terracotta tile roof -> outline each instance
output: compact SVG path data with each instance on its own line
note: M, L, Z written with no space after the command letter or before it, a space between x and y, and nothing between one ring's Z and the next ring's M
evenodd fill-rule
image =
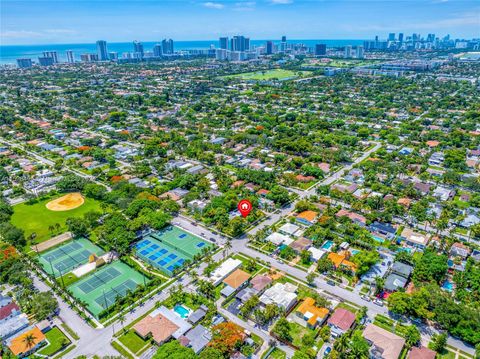
M272 282L272 280L269 276L263 275L257 275L257 276L251 279L250 283L252 287L253 288L258 291L260 291L262 290L268 285Z
M343 331L347 331L352 326L355 321L356 317L353 313L343 308L337 308L330 318L328 320L328 324L334 325L335 326L343 330Z
M140 336L144 338L148 335L151 334L156 343L162 343L170 338L179 328L176 324L172 322L164 316L161 313L153 317L148 315L140 321L133 326L133 328Z
M409 359L435 359L436 355L436 352L423 346L419 348L417 347L412 347L407 357Z
M313 211L309 210L305 211L304 211L299 214L298 214L297 218L300 218L310 222L313 222L317 216L317 213Z
M45 336L36 326L34 328L20 335L12 340L9 346L10 350L14 355L18 355L29 352L33 348L40 343L45 340ZM28 348L24 340L28 335L33 335L33 341L31 346Z
M398 359L401 352L405 343L405 339L390 332L373 324L368 324L363 333L363 337L374 344L376 347L382 351L382 358L387 359Z
M298 306L297 312L299 312L305 316L311 316L307 321L310 325L314 326L317 322L318 318L323 320L329 313L329 309L315 306L315 300L310 297L306 297L299 307Z
M240 269L237 269L231 274L223 280L223 282L232 288L236 289L243 285L250 277L250 274L247 273Z

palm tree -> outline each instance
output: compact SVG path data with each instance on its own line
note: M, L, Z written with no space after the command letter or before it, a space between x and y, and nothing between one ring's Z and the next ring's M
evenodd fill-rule
M124 324L126 318L125 317L123 313L120 313L118 316L118 320L121 324L123 332L124 331L125 333L125 329Z
M35 345L36 343L36 339L37 339L35 335L31 333L27 334L23 339L24 340L22 340L28 350L32 349Z
M229 251L232 249L232 244L230 239L228 239L224 246L224 253L226 253L226 255L224 255L224 257L228 256Z
M349 343L349 338L346 332L338 338L334 345L334 347L339 353L343 353L348 349Z

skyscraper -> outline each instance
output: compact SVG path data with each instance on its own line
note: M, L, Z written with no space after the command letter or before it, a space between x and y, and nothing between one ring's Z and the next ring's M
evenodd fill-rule
M111 61L115 61L118 60L119 56L118 58L118 52L109 52L109 58Z
M403 43L404 34L403 33L399 33L398 38L399 42L402 43Z
M357 45L356 50L356 58L361 59L365 58L364 57L364 47L361 45Z
M395 41L395 33L389 33L388 40L389 41L393 41L391 42Z
M273 54L273 41L267 41L266 44L266 54L268 55Z
M97 54L100 61L106 61L109 59L108 54L107 46L107 42L103 40L98 40L96 43L97 50Z
M240 35L236 35L238 36L234 36L231 40L231 51L240 51L242 52L250 49L250 39Z
M49 57L43 56L45 57L38 57L39 64L42 66L50 66L54 64L54 59L53 57Z
M228 48L228 37L220 37L219 40L220 45L220 49L222 49L227 50Z
M20 59L16 59L17 63L17 66L22 69L29 68L33 67L32 66L32 60L29 58L18 58Z
M322 56L326 55L326 44L316 44L315 47L315 55L318 56Z
M69 63L74 63L75 61L74 54L72 50L68 50L66 51L67 61Z
M283 37L282 35L281 42L286 42L287 40L286 41L286 36L284 35Z
M174 53L174 49L173 40L171 39L165 39L163 40L162 41L162 50L163 54L172 54Z
M351 45L347 45L346 47L345 45L344 54L344 58L351 58L352 47Z
M133 43L134 49L134 53L137 54L136 57L141 58L143 58L144 52L144 48L142 43L136 40Z
M161 57L162 55L162 48L161 44L157 44L155 45L154 45L153 49L153 53L155 57Z
M43 57L46 58L51 58L53 59L53 63L58 63L58 55L56 51L44 51L43 53Z

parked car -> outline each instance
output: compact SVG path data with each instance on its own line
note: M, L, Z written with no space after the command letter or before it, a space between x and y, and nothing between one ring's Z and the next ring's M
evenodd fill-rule
M332 348L333 347L329 346L325 349L324 353L324 357L328 356L330 353L332 349Z
M382 307L384 306L383 301L379 300L380 299L376 299L372 302L375 304Z
M362 295L361 298L366 301L369 302L372 300L366 295Z
M330 286L335 286L335 282L332 280L327 280L327 284L332 285Z

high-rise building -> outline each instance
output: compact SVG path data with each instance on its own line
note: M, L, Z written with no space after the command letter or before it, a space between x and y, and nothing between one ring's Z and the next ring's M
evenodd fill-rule
M56 51L44 51L43 53L43 57L53 58L53 63L58 63L58 55Z
M142 43L136 40L133 42L134 52L136 57L141 59L142 57L143 59L144 52L144 48Z
M153 48L153 52L155 57L161 57L162 55L162 48L161 44L155 44Z
M365 58L364 57L364 47L361 45L357 45L356 50L356 58L361 59Z
M286 36L284 35L283 37L282 35L281 42L286 42L287 40L286 41Z
M395 41L395 33L389 33L388 40L389 41L393 41L391 42Z
M226 49L216 49L215 54L216 61L217 60L223 61L227 59L227 56L229 51Z
M81 54L81 61L84 62L94 62L99 60L99 58L97 54L93 54L87 53L85 54Z
M273 51L274 46L273 41L267 41L266 44L266 54L268 55L273 54L274 50Z
M72 50L68 50L66 51L67 61L69 63L74 63L75 61L75 59L74 54Z
M20 59L16 59L17 63L17 66L22 69L29 68L33 67L32 66L32 60L29 58L18 58Z
M402 43L403 43L404 34L403 33L399 33L398 38L399 42Z
M109 52L109 59L112 61L117 61L119 57L118 54L118 52Z
M316 44L315 47L315 55L318 56L322 56L326 55L326 44Z
M171 39L165 39L163 40L162 41L162 50L163 54L172 54L174 53L174 49L173 40Z
M107 42L103 40L98 40L96 43L97 50L97 54L100 61L105 61L109 60L107 46Z
M220 37L219 40L220 45L220 49L222 49L227 50L228 48L228 37Z
M352 56L351 54L352 50L352 46L350 45L346 45L344 49L344 58L351 58Z
M231 40L231 51L239 51L241 52L246 51L250 49L250 39L240 35L236 35L238 36L234 36Z
M38 57L39 64L42 66L50 66L54 64L54 58L52 57L48 57L44 56L42 57Z

